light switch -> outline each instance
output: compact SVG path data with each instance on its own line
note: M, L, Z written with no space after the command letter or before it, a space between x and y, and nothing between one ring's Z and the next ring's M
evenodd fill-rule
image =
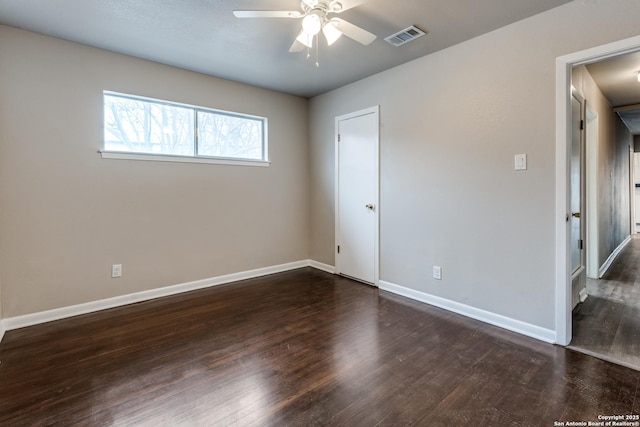
M118 278L122 276L122 264L114 264L116 265L112 265L112 278Z
M527 155L525 154L516 154L515 157L515 170L518 171L527 170Z

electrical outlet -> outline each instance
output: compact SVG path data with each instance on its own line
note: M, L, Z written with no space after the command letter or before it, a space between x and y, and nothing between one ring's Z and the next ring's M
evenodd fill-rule
M112 278L118 278L122 276L122 264L114 264L116 265L112 265Z
M437 280L442 280L442 270L440 266L433 266L433 278Z

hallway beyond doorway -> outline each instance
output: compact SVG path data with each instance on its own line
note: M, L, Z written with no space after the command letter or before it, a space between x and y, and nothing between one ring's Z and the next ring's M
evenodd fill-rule
M569 348L616 363L640 370L640 236L634 234L631 240L614 262L609 270L601 280L587 279L588 297L586 301L578 305L573 312L573 338Z

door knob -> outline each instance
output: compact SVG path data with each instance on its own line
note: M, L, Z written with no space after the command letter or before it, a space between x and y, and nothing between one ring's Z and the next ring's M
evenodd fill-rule
M581 218L581 213L579 212L575 212L571 214L573 215L572 216L576 218Z
M374 209L374 205L372 204L367 204L365 207L370 210L373 211Z

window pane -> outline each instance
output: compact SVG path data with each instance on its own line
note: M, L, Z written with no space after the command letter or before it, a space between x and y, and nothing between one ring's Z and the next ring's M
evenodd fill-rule
M148 154L161 154L169 156L218 158L236 160L267 160L266 147L266 118L247 116L165 101L142 98L131 95L104 92L104 152Z
M259 160L265 160L263 145L263 123L262 119L257 119L198 111L198 156L219 157Z
M194 156L194 113L193 109L186 108L109 95L104 94L104 150L113 151L190 156Z

